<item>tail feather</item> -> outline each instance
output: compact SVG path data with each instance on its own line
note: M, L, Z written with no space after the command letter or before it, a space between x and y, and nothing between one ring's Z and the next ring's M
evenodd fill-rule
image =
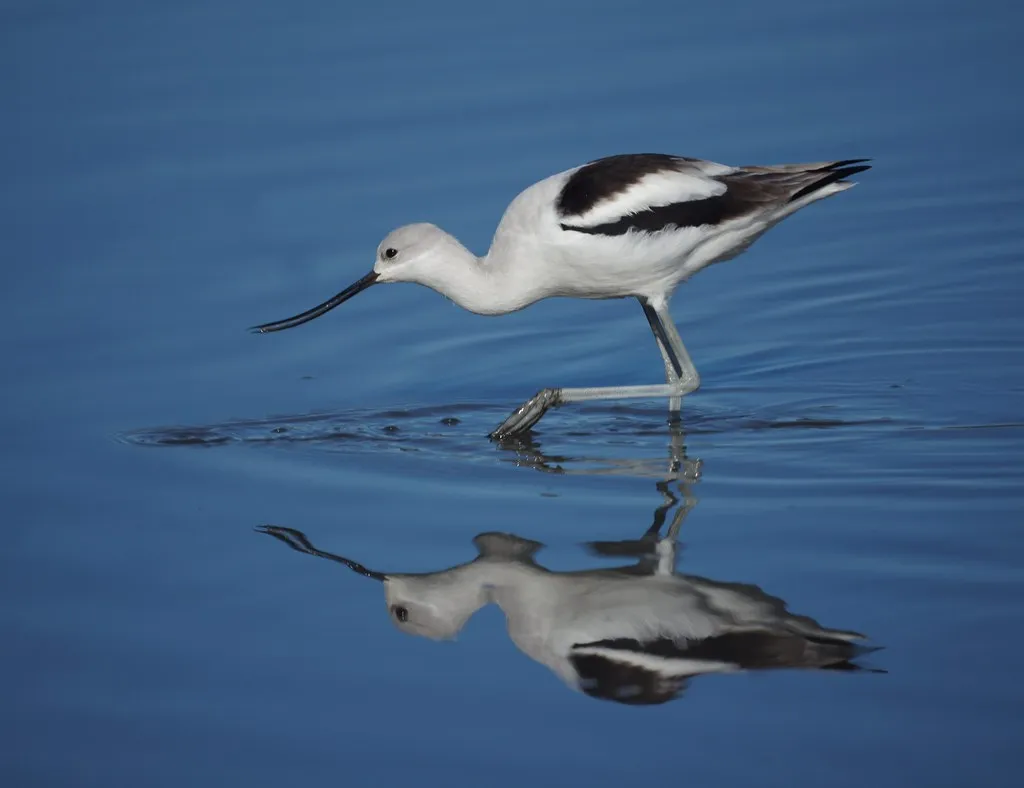
M829 163L821 167L820 169L828 171L834 170L840 168L847 167L851 165L856 165L871 161L869 158L858 158L856 159L841 160ZM871 165L869 165L861 169L869 169Z
M871 169L871 165L862 164L870 159L851 159L834 162L812 171L822 173L822 177L804 186L790 196L788 202L792 203L815 192L829 185L861 172Z

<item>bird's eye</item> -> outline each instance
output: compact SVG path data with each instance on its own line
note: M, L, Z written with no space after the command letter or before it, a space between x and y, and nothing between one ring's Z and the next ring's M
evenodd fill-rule
M383 257L390 260L397 256L398 250L394 248L388 248L384 250Z
M408 611L406 607L396 605L391 608L392 613L398 621L403 623L407 621L408 617Z

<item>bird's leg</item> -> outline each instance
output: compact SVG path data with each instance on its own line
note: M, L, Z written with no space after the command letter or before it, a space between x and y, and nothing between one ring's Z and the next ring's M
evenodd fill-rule
M549 409L563 404L562 389L545 388L540 391L517 409L500 425L490 434L490 438L500 440L520 434L527 431L538 422Z
M640 302L666 364L667 383L679 392L672 399L679 398L696 390L700 384L699 375L679 335L668 308L667 301L655 304L645 298L639 298ZM678 411L678 407L673 407L673 411Z
M666 377L666 382L670 385L676 384L679 379L675 363L668 349L667 339L663 339L658 329L657 314L645 299L638 298L651 328L655 335L658 347L664 362ZM680 423L681 397L674 396L669 398L669 419L671 423Z
M609 399L668 397L672 400L679 399L698 388L700 383L697 371L684 346L668 311L667 303L653 304L645 299L641 300L645 313L661 349L673 374L666 384L650 385L583 388L550 388L542 390L512 413L502 424L491 433L490 438L499 440L514 436L528 430L537 423L550 408L573 402Z

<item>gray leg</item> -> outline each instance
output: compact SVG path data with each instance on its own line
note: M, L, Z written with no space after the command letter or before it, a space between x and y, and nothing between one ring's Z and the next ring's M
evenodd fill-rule
M668 340L663 331L656 313L646 299L638 298L655 338L665 366L666 381L669 385L673 385L679 380L680 364L670 353ZM680 420L679 414L681 407L681 397L669 397L669 413L670 421L675 422Z
M682 395L696 390L700 384L699 375L679 335L666 303L654 304L644 299L640 299L646 317L656 338L666 364L666 371L669 384L675 382L682 391Z
M517 409L497 428L490 434L492 439L503 439L525 432L538 422L549 409L566 403L608 399L669 397L673 401L699 388L699 376L684 346L668 311L667 303L656 304L645 300L640 301L666 361L668 382L661 385L544 389ZM668 375L669 367L672 375Z
M549 409L559 406L565 402L563 398L563 389L545 388L518 408L489 435L491 439L500 440L516 436L527 431L538 422Z

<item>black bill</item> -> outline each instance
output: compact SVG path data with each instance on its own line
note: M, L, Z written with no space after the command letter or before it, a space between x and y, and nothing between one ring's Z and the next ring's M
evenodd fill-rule
M358 563L342 556L315 548L305 535L299 530L281 526L267 525L255 527L255 531L270 535L297 551L318 557L326 558L346 566L360 575L383 582L388 579L385 574L373 571Z
M379 276L376 272L371 272L344 290L323 303L297 315L281 320L252 327L250 330L259 333L273 332L297 326L312 320L327 312L376 283Z

